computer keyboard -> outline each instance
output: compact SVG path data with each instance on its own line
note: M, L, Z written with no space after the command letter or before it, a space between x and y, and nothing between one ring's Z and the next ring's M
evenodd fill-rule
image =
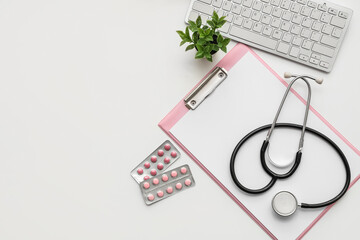
M184 22L188 23L188 20L195 21L199 15L202 19L203 24L210 18L214 10L221 16L226 16L227 21L220 30L222 35L231 39L266 51L296 62L327 72L331 72L336 57L348 27L352 14L352 10L329 2L306 0L192 0Z

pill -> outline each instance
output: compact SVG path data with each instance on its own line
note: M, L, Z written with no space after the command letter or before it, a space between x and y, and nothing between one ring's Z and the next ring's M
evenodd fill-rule
M139 175L143 174L143 170L144 169L140 168L137 170L137 172Z
M170 194L173 192L173 188L172 187L168 187L166 191L169 195Z
M164 192L160 190L160 191L157 192L157 196L159 197L163 197L164 193Z
M191 184L191 180L190 179L186 179L184 183L186 186L190 186Z
M155 185L159 184L159 179L158 178L154 178L153 181L154 186Z
M150 163L149 162L145 162L144 165L144 167L148 169L149 167L150 169Z
M162 181L164 182L168 181L168 177L165 173L162 177Z
M164 163L166 164L170 163L170 159L167 157L164 158Z
M144 188L147 189L150 187L150 186L149 182L145 182L143 185Z
M160 162L157 166L158 169L161 170L164 168L163 164L161 163Z
M171 174L171 175L173 178L177 176L177 172L176 171L172 171Z
M182 174L186 174L187 170L185 167L182 167L180 171Z
M144 176L144 180L147 180L151 177L148 176Z
M160 157L164 155L164 151L162 150L158 150L158 156L160 156Z
M147 198L149 201L153 201L155 197L154 196L153 194L149 194L147 197Z
M171 151L171 155L174 159L177 155L177 154L174 150L172 153Z
M166 144L164 147L165 150L168 151L171 149L171 148L170 144Z
M182 184L181 183L177 183L176 185L176 189L180 190L182 188Z
M151 159L151 160L154 164L157 160L157 157L156 156L152 156Z
M157 174L156 170L154 169L153 168L150 172L151 175L154 176Z

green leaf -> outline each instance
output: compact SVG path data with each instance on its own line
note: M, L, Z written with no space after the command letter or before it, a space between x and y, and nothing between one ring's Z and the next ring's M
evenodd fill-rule
M207 23L211 28L215 28L215 25L213 21L212 20L208 20Z
M227 39L224 39L223 43L222 41L223 45L224 47L225 45L225 47L229 44L230 40L231 39L225 38Z
M213 39L212 35L209 35L205 37L205 41L206 41L210 42L214 40Z
M205 56L208 61L212 62L212 56L213 55L209 54Z
M198 44L196 44L197 49L198 51L203 52L204 47L202 45Z
M192 37L193 42L196 44L198 41L199 40L199 36L198 32L195 32Z
M185 34L187 38L187 39L191 40L191 38L189 32L189 27L186 27Z
M218 43L223 43L224 39L221 34L219 34L217 39Z
M192 22L194 21L189 21L189 29L194 33L198 31L198 27L197 27L196 23Z
M186 51L193 49L195 46L195 44L191 44L187 46L185 50Z
M221 50L226 53L227 51L227 50L226 46L222 46L224 47L221 47Z
M182 42L181 40L180 46L181 46L187 42L187 40L183 40Z
M204 52L200 51L198 51L195 56L195 59L203 58L204 56Z
M184 32L182 31L176 31L181 38L182 39L184 39L186 36Z
M197 45L204 45L206 42L207 41L203 38L201 38L197 41Z
M219 19L219 17L217 13L215 12L217 11L214 11L212 16L213 20L218 21Z
M198 18L196 20L196 24L198 28L200 28L202 24L202 20L200 16L198 16Z

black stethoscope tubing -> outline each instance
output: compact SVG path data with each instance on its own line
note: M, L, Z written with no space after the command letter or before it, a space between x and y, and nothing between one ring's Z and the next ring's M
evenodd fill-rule
M271 178L270 182L262 188L258 189L252 189L248 188L241 184L236 175L234 167L237 154L242 145L250 138L258 133L270 128L273 125L269 124L260 127L252 131L242 138L236 146L232 154L230 161L230 170L231 176L233 180L237 187L246 192L250 194L259 194L264 192L270 189L275 183L277 179L286 178L290 176L295 172L301 161L301 152L299 151L296 156L296 159L292 167L288 173L282 174L277 174L270 170L266 164L264 155L268 143L269 142L265 140L261 149L260 154L261 163L264 170ZM346 192L349 187L351 178L350 166L349 165L345 155L341 150L331 139L320 132L306 126L305 130L319 137L331 145L338 154L342 161L344 165L346 173L346 180L344 186L340 192L333 198L327 201L322 202L313 204L303 203L299 204L301 208L319 208L324 207L330 205L334 203L342 197ZM293 128L302 130L304 126L290 123L277 123L274 128Z

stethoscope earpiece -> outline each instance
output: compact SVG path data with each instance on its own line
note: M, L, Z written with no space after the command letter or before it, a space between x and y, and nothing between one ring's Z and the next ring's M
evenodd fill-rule
M291 193L287 191L281 191L274 196L272 200L272 207L273 209L279 216L286 217L290 216L296 212L298 204L296 197Z

